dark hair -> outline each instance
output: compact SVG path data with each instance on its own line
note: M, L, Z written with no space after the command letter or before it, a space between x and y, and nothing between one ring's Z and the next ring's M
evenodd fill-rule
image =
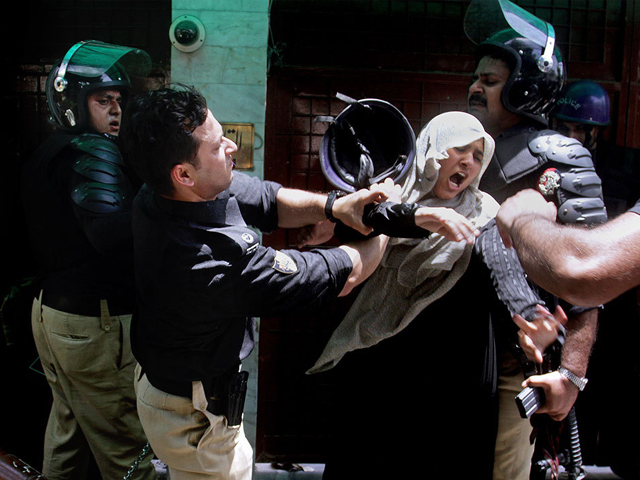
M208 111L206 98L192 86L176 85L142 94L130 100L123 119L121 137L124 155L139 177L157 193L167 195L173 193L173 186L170 175L174 166L181 163L191 163L195 165L199 142L192 134L194 130L205 122Z

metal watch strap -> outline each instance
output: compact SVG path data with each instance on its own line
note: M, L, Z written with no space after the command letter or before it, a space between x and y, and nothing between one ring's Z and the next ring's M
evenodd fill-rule
M588 379L580 377L571 371L562 366L558 367L558 372L568 379L571 383L577 387L582 392L588 383Z
M345 192L337 190L333 190L328 193L327 201L326 201L324 209L326 217L332 222L336 223L337 219L333 215L332 211L335 200L340 197L345 196Z

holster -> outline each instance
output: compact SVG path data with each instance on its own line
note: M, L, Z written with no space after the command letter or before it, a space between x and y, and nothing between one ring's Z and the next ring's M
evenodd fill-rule
M229 427L240 425L246 396L249 373L245 371L239 371L236 367L223 374L208 380L201 380L207 400L207 410L215 415L227 417ZM156 377L146 372L141 372L146 374L149 381L154 387L171 394L188 398L192 398L192 381L171 381Z
M207 395L208 403L207 410L213 414L226 417L228 426L237 426L241 424L247 390L249 373L245 371L226 373L222 378L217 378L209 390L205 384L205 392Z

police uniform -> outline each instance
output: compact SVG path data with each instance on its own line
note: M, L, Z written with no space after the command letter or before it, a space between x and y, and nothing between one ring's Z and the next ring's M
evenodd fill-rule
M242 431L241 416L244 377L239 376L240 364L250 353L254 345L255 317L277 315L295 308L314 308L339 295L352 269L351 259L341 248L302 252L291 250L278 251L260 244L259 236L250 226L264 232L276 230L278 222L276 196L280 186L236 171L231 186L214 200L205 202L179 202L159 196L145 186L136 198L134 206L134 244L139 300L132 331L133 351L141 367L137 383L139 413L154 452L169 465L172 478L190 478L186 470L207 474L214 478L250 478L252 453Z
M88 466L90 455L94 456L103 478L122 478L142 452L146 439L137 416L132 380L135 363L129 344L129 329L135 297L133 274L133 250L131 224L132 183L116 144L102 135L56 133L37 150L23 171L23 201L32 244L41 265L39 282L40 292L32 307L32 329L41 364L52 391L53 404L45 437L43 472L50 478L65 478ZM137 478L156 478L155 470L148 457L138 468Z

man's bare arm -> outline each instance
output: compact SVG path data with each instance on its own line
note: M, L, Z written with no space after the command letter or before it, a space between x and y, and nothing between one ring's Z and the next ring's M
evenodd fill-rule
M346 251L350 257L353 264L353 269L342 291L338 296L346 296L358 285L368 278L374 272L381 260L386 247L388 243L388 238L384 235L380 235L369 239L345 244L337 247Z
M286 188L281 188L277 193L278 207L278 225L282 228L298 228L318 223L327 219L325 212L325 206L327 202L327 194L309 192L301 190ZM350 227L365 235L370 234L373 228L363 225L362 218L365 205L378 201L384 201L389 197L379 189L363 190L335 199L331 210L334 217Z
M499 212L498 220L503 236L509 238L516 249L525 270L537 285L575 305L584 306L596 306L608 302L631 288L640 284L640 215L628 212L606 223L593 228L558 224L540 215L529 213L515 219L510 224L501 222Z

